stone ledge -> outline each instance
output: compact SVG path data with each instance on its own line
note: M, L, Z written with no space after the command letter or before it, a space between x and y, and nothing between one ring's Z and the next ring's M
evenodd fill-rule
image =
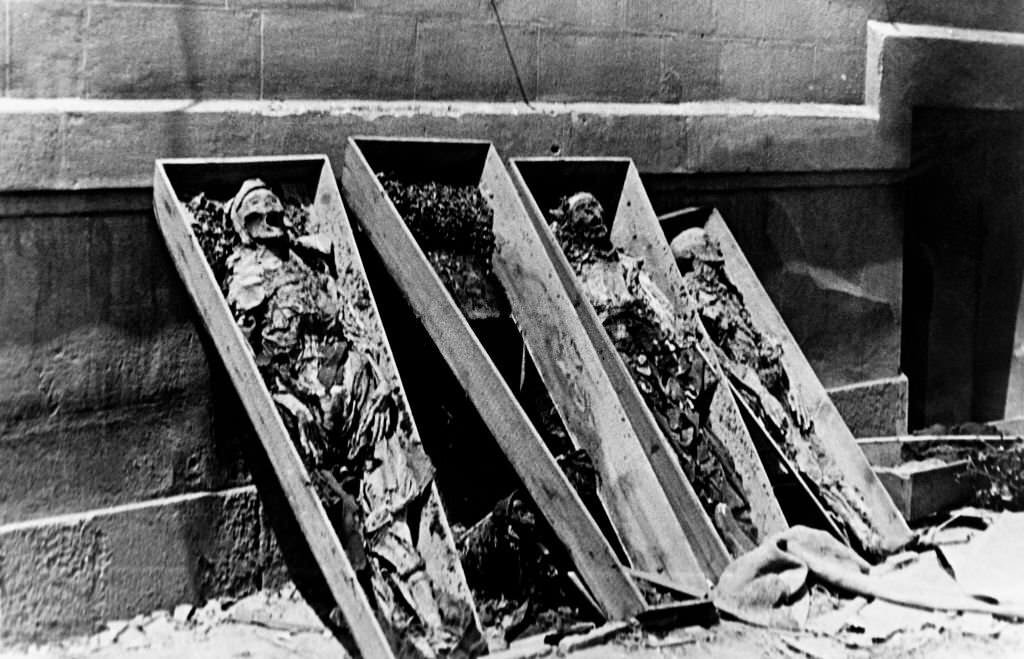
M373 134L476 138L491 139L504 156L548 154L575 155L622 155L634 158L643 171L662 173L852 171L892 168L900 156L875 138L877 120L870 108L836 105L732 103L636 104L536 104L456 102L284 101L223 101L32 99L0 99L0 148L7 156L0 165L0 191L41 190L77 190L149 186L154 159L164 157L266 155L288 153L327 153L336 163L342 160L345 140L353 134Z
M36 641L93 631L92 626L107 620L128 618L139 612L170 608L185 601L200 604L210 597L240 595L259 589L266 579L280 573L280 563L272 533L264 527L262 510L254 487L248 486L218 492L190 494L0 526L0 641Z
M829 389L827 392L855 437L875 437L907 434L908 424L908 381L905 375L901 374L893 377L855 383Z
M1007 110L1024 108L1024 34L873 22L868 27L864 106L710 101L673 104L613 103L494 103L426 101L244 101L29 99L0 99L0 148L6 156L0 164L0 191L53 189L74 190L148 186L153 160L160 157L255 155L323 152L340 162L345 140L351 134L425 135L492 139L504 156L548 154L577 155L619 155L632 157L644 173L713 173L851 171L904 169L909 163L911 109L920 105ZM957 62L957 75L949 76L949 62Z

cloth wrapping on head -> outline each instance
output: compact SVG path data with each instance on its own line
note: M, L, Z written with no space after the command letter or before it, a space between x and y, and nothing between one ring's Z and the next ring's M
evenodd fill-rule
M236 231L244 244L249 244L253 241L245 227L244 219L239 214L239 210L246 197L253 192L262 189L270 190L263 180L258 178L254 178L245 180L236 194L228 203L227 212Z

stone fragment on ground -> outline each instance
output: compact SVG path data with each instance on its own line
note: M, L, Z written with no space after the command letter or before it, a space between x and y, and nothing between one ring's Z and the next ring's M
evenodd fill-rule
M109 621L94 635L72 638L58 643L0 648L0 659L79 659L113 659L117 657L129 657L133 659L175 659L182 657L208 659L296 657L345 659L345 651L293 586L289 584L279 591L260 591L237 601L213 599L198 607L187 603L127 620Z

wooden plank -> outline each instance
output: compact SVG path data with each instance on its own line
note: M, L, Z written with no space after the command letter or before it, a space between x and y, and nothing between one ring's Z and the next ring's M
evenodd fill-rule
M309 545L310 549L356 643L364 657L393 657L393 653L321 503L256 366L252 354L223 297L200 247L189 227L185 208L176 195L161 161L157 161L154 176L154 211L174 263L224 363L225 367L256 430L257 435L279 480L282 490ZM330 170L325 157L320 160L324 169Z
M699 316L696 302L684 288L683 280L667 240L634 165L630 160L612 230L612 242L629 254L644 261L645 268L657 285L675 306L676 315L690 320L698 334L703 357L718 378L719 384L716 388L711 403L709 426L721 440L733 459L751 510L752 521L762 538L786 529L788 525L763 465L728 385L728 378L718 359L711 339Z
M831 401L813 370L721 216L714 210L705 226L708 236L719 244L725 259L725 272L742 296L755 326L761 331L779 341L782 348L782 363L788 374L793 395L803 404L814 425L815 431L824 448L834 459L845 481L862 501L869 514L871 523L881 536L886 549L895 550L906 545L913 537L906 521L874 473L849 429Z
M547 521L565 546L587 585L609 618L626 618L646 607L640 593L527 417L447 290L423 254L375 175L361 148L395 147L396 140L350 140L347 146L343 171L343 193L357 220L442 354ZM413 144L425 149L434 147L438 143L421 141Z
M640 440L649 461L706 575L715 581L731 560L723 543L651 413L592 307L586 299L569 263L559 247L548 225L541 205L547 206L557 201L545 197L537 198L513 159L510 163L510 173L524 201L531 220L558 277L569 296L578 317L622 406L628 420ZM618 203L618 190L598 190L598 198L613 205ZM614 202L607 199L610 193Z
M733 399L740 410L745 422L761 443L769 449L773 456L785 469L795 482L801 495L802 504L800 513L806 515L808 505L813 513L812 517L816 519L838 538L844 538L843 534L825 508L823 503L806 477L794 464L768 431L761 420L754 412L747 401L736 388L730 379L729 384Z
M611 519L634 566L648 572L663 573L699 594L707 591L707 578L641 444L587 335L533 225L497 153L492 151L484 168L481 186L495 209L495 271L503 285L529 351L571 437L591 456L600 476L600 489Z
M1011 435L1017 435L1024 436L1024 417L1013 417L992 421L987 424L993 426L999 431Z

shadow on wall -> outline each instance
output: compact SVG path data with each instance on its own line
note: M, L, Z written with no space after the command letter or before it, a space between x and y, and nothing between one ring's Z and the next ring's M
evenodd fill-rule
M743 175L703 176L669 175L644 177L645 185L659 214L694 204L716 206L735 235L749 261L826 387L837 386L896 375L899 364L901 235L901 198L899 189L887 184L850 185L828 175L814 181L791 175L761 176L756 183Z
M1024 113L924 109L915 112L913 123L912 167L908 186L903 353L903 367L910 381L911 427L971 420L984 421L1005 418L1008 408L1024 411L1024 400L1015 402L1024 392L1008 389L1024 263Z

